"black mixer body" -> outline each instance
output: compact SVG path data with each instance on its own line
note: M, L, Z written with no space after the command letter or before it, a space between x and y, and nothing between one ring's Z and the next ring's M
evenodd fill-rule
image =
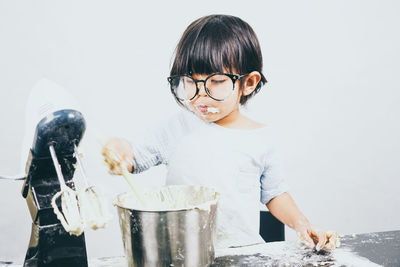
M87 126L81 113L75 110L59 110L42 119L37 125L33 144L31 148L26 166L26 170L27 176L22 189L22 195L26 200L32 219L32 229L30 241L24 263L24 267L46 267L55 266L59 267L70 266L84 267L88 266L86 248L84 234L77 236L71 235L65 231L62 225L56 216L51 205L51 201L53 197L60 189L60 185L52 158L49 149L50 144L54 147L57 157L66 185L74 189L74 184L72 180L75 170L75 166L76 160L74 152L74 145L78 146ZM57 205L61 211L61 206L58 200Z

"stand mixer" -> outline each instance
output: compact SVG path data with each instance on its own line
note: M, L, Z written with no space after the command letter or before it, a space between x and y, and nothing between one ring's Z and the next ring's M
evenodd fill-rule
M104 199L97 192L94 186L90 186L86 177L78 149L80 143L86 129L86 123L73 98L65 89L50 80L42 79L33 87L27 102L25 136L22 148L22 160L26 159L25 154L29 151L28 159L26 164L21 163L21 171L24 166L24 176L26 176L22 189L22 196L26 199L29 211L32 218L32 228L30 240L24 263L24 267L58 267L69 266L86 267L88 265L84 233L85 226L95 230L105 227L110 218ZM75 174L76 169L80 169L80 175Z
M80 142L85 130L85 120L80 112L66 109L54 112L42 119L37 125L33 143L26 166L27 177L22 188L22 195L26 199L32 219L32 230L29 245L24 264L25 267L70 266L88 266L84 234L77 236L72 235L66 231L54 212L51 203L55 194L60 191L61 182L58 178L61 174L67 188L76 189L72 180L74 174L77 154L75 148ZM61 201L57 201L57 207L61 207ZM59 167L58 171L62 173L57 173L57 164Z

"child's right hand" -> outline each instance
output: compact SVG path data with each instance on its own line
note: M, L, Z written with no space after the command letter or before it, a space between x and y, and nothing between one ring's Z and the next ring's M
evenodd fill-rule
M102 154L106 163L109 167L109 173L116 175L121 175L126 168L129 172L133 172L133 163L134 157L133 148L131 144L127 140L119 138L109 138L104 144L102 150Z

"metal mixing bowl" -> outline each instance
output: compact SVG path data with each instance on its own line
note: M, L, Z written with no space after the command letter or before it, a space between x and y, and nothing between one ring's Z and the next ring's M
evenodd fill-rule
M176 190L182 190L190 203L195 204L194 196L200 192L204 192L209 201L208 204L199 208L194 205L186 209L166 210L163 211L141 210L126 207L119 200L127 196L127 193L122 194L117 197L116 205L118 209L119 218L126 258L129 266L208 266L213 262L215 255L214 251L215 229L217 202L218 194L212 189L196 186L170 186L172 194Z

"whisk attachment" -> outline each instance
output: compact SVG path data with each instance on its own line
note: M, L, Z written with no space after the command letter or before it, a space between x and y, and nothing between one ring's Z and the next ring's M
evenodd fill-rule
M78 195L77 193L82 218L86 226L88 226L94 230L105 227L111 218L105 203L104 199L98 192L95 186L90 186L88 179L85 173L84 167L77 149L76 144L74 147L75 156L77 160L81 174L84 187L82 188L78 188Z
M82 234L84 229L84 224L81 218L78 204L77 193L66 185L55 151L53 145L50 145L49 148L50 152L57 175L60 185L61 190L54 195L51 202L54 212L66 231L72 235L78 236ZM61 207L62 211L60 211L56 202L59 197L61 200Z

